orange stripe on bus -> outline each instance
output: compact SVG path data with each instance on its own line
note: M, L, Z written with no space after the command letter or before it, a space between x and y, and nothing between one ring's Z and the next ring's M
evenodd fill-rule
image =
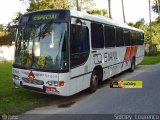
M132 60L133 56L136 56L138 48L137 46L129 46L131 47L127 47L126 50L125 56L124 59L126 63L127 65L128 63L129 62L127 61Z
M130 57L130 55L131 47L127 47L126 50L125 57L124 59L126 63L127 65Z

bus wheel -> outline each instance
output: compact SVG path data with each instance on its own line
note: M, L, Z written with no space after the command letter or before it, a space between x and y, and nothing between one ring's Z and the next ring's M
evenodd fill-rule
M91 76L90 85L90 87L88 89L89 93L92 93L96 91L98 86L98 76L96 72L97 71L94 71Z
M129 70L130 72L134 72L135 68L135 58L133 56L131 63L131 68Z

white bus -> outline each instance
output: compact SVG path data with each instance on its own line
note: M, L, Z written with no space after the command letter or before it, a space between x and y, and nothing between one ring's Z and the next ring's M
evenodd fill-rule
M13 63L13 80L14 84L20 86L24 88L43 93L49 94L53 94L63 96L69 96L81 91L87 89L91 92L95 92L97 88L99 82L103 81L119 73L128 69L131 71L134 71L136 65L140 63L144 57L144 33L143 31L129 26L125 24L119 24L119 23L101 16L92 15L76 11L65 10L46 10L33 12L22 15L18 25L17 32L16 42L15 59Z

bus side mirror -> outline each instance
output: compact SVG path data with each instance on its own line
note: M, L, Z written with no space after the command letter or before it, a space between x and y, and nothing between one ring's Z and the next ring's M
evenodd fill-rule
M77 25L79 22L81 26L84 25L86 25L86 22L81 21L78 17L76 20Z
M81 20L77 18L76 21L77 25L79 22L82 26L82 21Z

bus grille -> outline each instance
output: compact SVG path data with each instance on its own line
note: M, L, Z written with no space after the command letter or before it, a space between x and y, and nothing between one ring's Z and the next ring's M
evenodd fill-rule
M23 81L24 82L36 85L43 85L45 83L41 80L34 79L26 78L23 77L22 79Z

